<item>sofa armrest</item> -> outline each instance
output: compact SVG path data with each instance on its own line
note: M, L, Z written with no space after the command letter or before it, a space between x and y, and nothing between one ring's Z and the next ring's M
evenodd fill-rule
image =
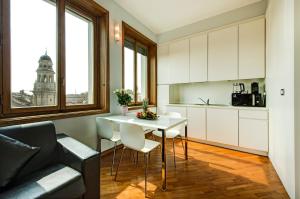
M94 150L74 139L64 134L57 134L57 140L59 144L59 158L61 162L65 164L82 173L84 180L86 188L86 192L83 198L100 198L100 153Z

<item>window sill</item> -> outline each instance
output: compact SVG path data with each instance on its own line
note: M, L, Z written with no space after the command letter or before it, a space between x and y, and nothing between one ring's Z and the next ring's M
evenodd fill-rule
M4 118L0 118L0 126L6 126L20 124L35 122L45 121L50 120L54 120L65 119L69 118L87 116L92 115L96 115L100 114L109 113L109 111L107 110L101 110L99 109L97 110L80 111L72 112L58 113L50 114L36 115L32 116L18 117Z
M142 105L138 105L136 106L130 106L129 105L128 110L135 110L142 109ZM156 107L156 105L150 105L147 107L151 108Z

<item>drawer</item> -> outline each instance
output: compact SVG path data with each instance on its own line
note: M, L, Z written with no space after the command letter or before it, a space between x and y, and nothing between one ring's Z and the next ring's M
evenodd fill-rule
M240 110L239 113L239 118L257 119L264 120L268 120L268 111L263 111L265 110L259 111L261 110Z

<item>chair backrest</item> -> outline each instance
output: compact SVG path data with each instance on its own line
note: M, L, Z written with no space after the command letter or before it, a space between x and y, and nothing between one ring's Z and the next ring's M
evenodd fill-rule
M176 118L181 118L182 117L180 113L176 112L169 112L165 113L166 116Z
M99 138L110 139L113 137L113 133L114 129L113 122L106 119L105 118L97 117L96 120L97 134L101 137Z
M120 128L121 141L124 145L126 147L136 150L140 150L144 148L145 144L145 137L144 132L142 127L137 125L125 123L121 123Z
M168 112L164 114L167 116L173 118L182 118L181 114L177 112ZM180 125L173 127L172 129L178 130L182 130L184 128L184 124L180 124Z

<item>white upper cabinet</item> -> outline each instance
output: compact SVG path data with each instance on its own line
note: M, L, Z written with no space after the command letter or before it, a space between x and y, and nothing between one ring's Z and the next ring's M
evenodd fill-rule
M176 41L172 43L170 43L169 48L169 59L170 63L169 67L170 73L170 83L176 84L177 83L188 83L189 81L189 39L185 39L185 40Z
M162 46L158 46L157 55L158 56L157 67L158 72L157 73L157 83L160 84L169 84L170 80L169 82L169 45L160 45Z
M260 19L245 23L239 25L239 79L265 78L265 18Z
M226 28L219 30L213 31L208 34L208 80L211 81L230 80L234 80L238 79L238 29L237 25L232 27Z
M190 82L203 82L207 81L207 34L202 34L202 35L194 37L190 39L190 72L189 70L190 76Z

